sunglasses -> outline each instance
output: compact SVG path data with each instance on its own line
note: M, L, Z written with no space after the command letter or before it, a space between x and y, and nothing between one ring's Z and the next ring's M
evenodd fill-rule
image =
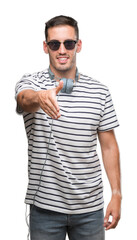
M60 48L60 44L62 43L57 40L52 40L49 42L47 42L47 44L51 50L56 51ZM63 43L66 49L69 50L73 50L75 48L75 44L78 42L74 40L65 40Z

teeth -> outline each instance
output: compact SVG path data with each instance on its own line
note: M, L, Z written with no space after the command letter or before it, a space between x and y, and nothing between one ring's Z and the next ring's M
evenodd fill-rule
M58 58L58 61L61 63L66 63L68 60L68 58L64 57L60 58Z
M68 58L58 58L61 60L66 60Z

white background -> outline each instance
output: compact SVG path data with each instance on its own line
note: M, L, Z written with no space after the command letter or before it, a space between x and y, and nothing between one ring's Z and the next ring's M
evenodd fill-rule
M62 0L58 1L34 0L6 0L0 2L0 51L1 65L0 96L0 136L1 140L0 147L0 208L1 206L0 217L1 235L4 239L25 240L27 235L27 228L25 222L25 207L24 200L27 184L27 141L23 123L22 117L15 113L16 104L14 98L14 90L16 82L21 78L24 73L39 71L48 67L48 56L44 54L43 49L44 32L45 22L54 16L62 14L72 16L78 21L80 30L80 37L83 42L83 47L82 52L78 54L77 63L79 71L96 79L107 85L111 92L113 100L120 124L120 127L116 129L116 134L121 154L122 184L123 201L122 206L122 217L117 228L106 233L106 240L125 239L136 239L136 218L137 210L136 206L137 186L137 160L136 155L137 143L136 139L137 127L137 96L137 89L136 85L137 77L137 10L136 1L132 0L94 0L76 1L72 0L66 1ZM111 194L107 178L103 170L104 182L104 187L105 209L110 199Z

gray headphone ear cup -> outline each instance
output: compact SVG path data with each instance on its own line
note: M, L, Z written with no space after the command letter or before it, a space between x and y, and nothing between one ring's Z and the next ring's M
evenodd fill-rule
M61 81L63 81L63 88L61 90L62 93L65 93L66 92L66 88L67 82L66 84L67 80L66 78L62 78Z
M68 79L67 82L66 93L70 94L71 93L73 89L74 83L72 79Z
M62 93L66 93L70 94L71 93L73 89L73 84L74 86L73 81L74 80L70 79L63 78L60 80L62 80L64 84L63 83L63 88L61 90Z
M72 79L62 78L63 79L59 79L62 80L64 82L63 87L61 90L62 93L66 93L70 94L71 93L73 89L74 83ZM50 68L50 66L48 70L50 79L53 80L55 77ZM78 70L76 67L76 73L75 80L77 83L79 76Z

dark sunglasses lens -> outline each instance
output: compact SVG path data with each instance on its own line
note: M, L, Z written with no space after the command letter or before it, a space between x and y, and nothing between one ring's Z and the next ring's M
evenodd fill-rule
M50 41L52 42L48 42L50 43L48 44L51 50L55 51L59 49L60 45L60 42L58 41Z
M67 50L71 50L75 48L76 41L65 41L64 43L65 47Z

